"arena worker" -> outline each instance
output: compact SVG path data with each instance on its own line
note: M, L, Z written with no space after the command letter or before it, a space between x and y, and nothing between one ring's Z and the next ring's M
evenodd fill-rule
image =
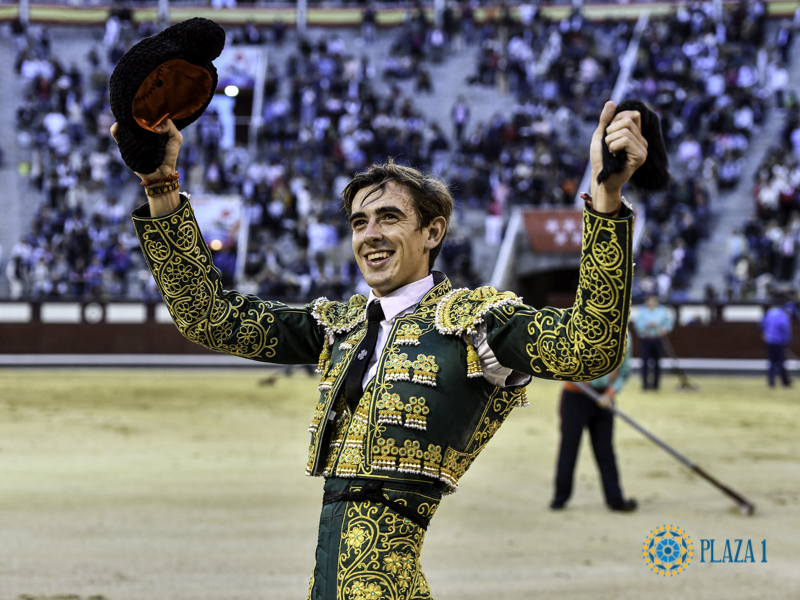
M170 119L154 127L155 132L169 134L164 160L154 173L137 173L145 187L148 202L132 214L143 253L178 329L189 339L214 350L255 360L285 364L317 363L320 374L319 394L309 429L311 435L306 474L325 478L316 560L307 598L317 600L376 598L427 599L432 596L419 562L424 535L443 495L455 492L460 479L514 407L526 404L525 389L531 376L571 381L593 380L617 369L625 355L633 269L631 256L632 210L622 201L621 188L648 156L638 111L624 111L615 116L615 103L606 103L591 143L592 190L585 198L583 244L579 284L574 307L534 309L511 292L499 292L491 287L456 289L433 265L447 231L453 203L446 186L437 179L391 161L357 174L343 192L344 207L352 229L352 246L358 266L371 291L368 298L357 294L343 303L320 298L301 309L223 289L186 194L180 192L175 172L182 136ZM597 185L604 137L612 153L628 152L623 170Z
M660 304L657 293L651 292L646 296L645 304L641 306L632 320L633 327L640 340L642 366L641 367L642 390L659 390L660 378L660 363L662 348L662 340L674 328L674 320L668 308Z
M584 383L564 382L559 406L560 426L560 438L553 497L549 507L553 510L561 510L565 507L572 494L575 472L583 430L588 428L593 452L597 465L606 504L610 510L626 513L635 511L639 505L634 498L624 498L619 479L619 474L613 442L614 420L613 408L616 404L616 396L622 391L630 375L632 347L629 336L625 358L617 369L597 379Z

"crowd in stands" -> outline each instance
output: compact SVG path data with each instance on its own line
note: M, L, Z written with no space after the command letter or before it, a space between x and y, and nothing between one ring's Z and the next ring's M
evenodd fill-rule
M499 214L507 202L570 203L586 161L572 142L580 121L597 112L597 99L607 95L616 75L615 45L607 42L609 32L623 43L628 26L589 26L575 18L562 23L536 18L522 24L508 19L475 27L466 4L466 10L448 14L444 30L437 30L420 9L412 12L399 32L384 64L350 52L343 38L335 34L314 42L301 38L286 64L270 68L265 87L264 121L256 152L222 147L223 128L218 115L210 109L196 125L184 132L186 149L181 155L182 184L188 189L240 194L246 204L251 228L242 288L262 295L299 301L322 294L341 298L364 286L346 248L349 236L337 198L349 174L388 157L437 173L450 183L459 206ZM17 72L26 97L17 114L18 138L30 151L29 183L43 197L30 231L15 245L7 271L13 295L37 298L150 298L155 294L127 222L127 213L141 198L129 199L118 191L136 184L106 134L114 118L108 109L107 84L112 67L132 42L153 30L135 28L127 14L111 14L101 48L91 51L84 65L62 65L45 29L18 32ZM429 64L445 59L456 45L477 53L478 85L495 85L504 78L515 100L512 110L497 113L488 123L471 123L469 106L462 100L453 103L453 124L433 123L395 84L387 94L378 91L380 81L413 78L419 91L424 91ZM447 241L439 263L457 286L480 283L473 270L468 235L456 227ZM282 30L262 32L249 23L233 40L249 44L283 44ZM227 284L233 284L235 258L222 250L217 260ZM501 60L484 62L494 52Z
M720 12L717 3L696 2L681 6L668 18L652 21L643 36L638 63L633 74L632 95L643 99L659 111L668 150L672 159L673 185L667 193L646 198L647 227L640 250L636 296L653 290L671 300L686 299L688 285L696 268L698 243L709 235L712 211L725 211L725 206L711 206L716 195L739 184L754 127L763 122L768 110L773 110L774 73L781 69L785 75L788 58L772 36L767 35L765 5L759 1L738 3L732 10ZM736 291L716 290L721 294L738 297Z
M584 20L578 11L562 21L551 21L532 10L523 12L519 22L503 16L498 23L482 27L479 33L476 71L468 80L471 84L496 86L500 92L511 94L510 110L495 113L488 122L475 124L463 135L464 127L458 127L458 103L453 112L457 151L450 162L447 177L462 193L461 201L493 211L506 204L572 205L587 162L587 127L594 128L594 121L609 97L619 72L619 58L629 42L632 26L627 23L594 23Z
M728 253L729 266L728 277L731 296L735 298L753 298L765 300L777 295L791 293L796 287L793 282L797 274L797 257L800 246L800 155L792 144L792 138L800 138L800 115L796 106L791 104L781 144L771 149L762 161L756 174L753 189L754 211L741 229L736 230L729 240Z
M135 29L123 10L119 15L112 14L102 43L80 61L64 62L53 44L49 30L43 27L26 28L18 22L12 25L16 48L15 67L23 99L16 112L15 121L17 144L27 158L19 164L19 172L29 183L29 195L39 196L39 204L29 229L12 248L4 270L12 298L44 298L99 299L142 297L144 285L153 297L153 286L144 280L134 281L141 273L143 262L130 226L129 215L131 206L123 205L119 192L131 178L107 132L114 120L109 108L107 90L110 72L131 39L151 34L156 30L147 24Z
M505 10L494 22L475 23L470 2L449 2L439 29L419 10L412 10L401 29L383 32L395 39L386 61L355 53L337 32L315 41L301 38L286 62L269 66L262 123L254 153L241 144L225 148L223 122L213 109L186 131L180 166L182 188L243 197L250 227L242 280L234 282L235 257L231 250L219 250L215 259L226 285L271 298L300 302L323 294L335 299L366 291L349 249L349 235L338 197L353 172L389 158L436 173L449 183L460 210L480 210L493 225L488 242L498 244L502 218L512 204L572 205L587 161L585 148L602 104L610 95L633 27L630 23L586 21L578 10L562 21L549 21L530 3L521 4L518 20ZM107 94L108 76L128 46L154 31L151 25L134 25L127 14L111 14L101 47L91 51L83 64L62 65L45 29L18 32L16 65L25 98L17 113L18 141L30 153L28 180L43 200L29 231L13 249L6 271L15 298L156 299L157 291L142 259L127 214L142 201L135 176L125 167L107 133L112 121ZM767 111L764 83L756 71L765 41L763 4L755 2L719 16L708 2L681 8L674 17L652 23L645 34L632 92L658 108L679 173L671 192L647 198L648 227L639 260L640 282L673 297L685 289L694 268L697 242L708 234L712 195L718 186L733 185L752 129ZM394 81L413 81L416 95L433 91L430 69L454 52L474 52L475 72L465 76L464 85L492 86L511 99L486 122L476 121L465 95L454 98L450 123L435 123ZM437 263L458 287L483 283L472 267L473 245L457 220ZM264 31L250 23L228 41L252 45L287 43L282 25ZM375 39L374 17L367 8L361 32L365 45Z

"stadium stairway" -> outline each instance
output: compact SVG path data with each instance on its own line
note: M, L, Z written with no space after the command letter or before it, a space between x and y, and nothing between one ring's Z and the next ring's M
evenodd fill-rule
M24 143L20 144L16 127L16 114L24 99L24 90L19 76L14 71L14 58L17 54L14 41L11 36L9 25L2 27L7 34L0 36L0 52L10 60L0 61L0 146L4 150L5 161L0 171L4 188L13 192L0 196L0 291L0 297L9 297L8 281L5 276L5 267L14 246L21 236L30 231L32 221L43 200L42 192L30 186L26 170L30 167L31 152ZM66 69L73 63L80 65L85 81L89 77L85 68L87 54L93 46L102 52L103 28L88 26L48 26L53 54ZM90 193L88 209L104 193Z
M727 248L728 241L733 231L741 227L753 211L752 187L755 175L767 150L775 144L775 140L779 138L783 125L783 115L772 109L764 123L754 129L748 154L748 158L742 171L742 175L737 185L732 189L712 193L712 206L714 222L710 237L698 244L698 267L689 289L689 300L702 300L707 286L711 286L719 293L725 292L727 284L726 276L729 271L729 264Z
M755 128L751 137L747 158L740 180L733 189L712 194L712 206L714 222L710 237L698 244L698 266L689 288L688 300L704 300L707 285L713 287L718 294L726 291L729 266L727 247L729 239L733 231L742 227L746 220L753 214L754 206L752 191L755 176L768 150L778 144L785 122L785 111L775 109L775 101L772 96L767 99L770 108L763 123ZM800 65L796 64L789 67L789 81L788 90L800 90ZM790 56L798 49L798 43L795 39Z
M6 190L15 190L10 194L4 194L0 199L0 210L2 214L0 221L0 297L7 297L9 292L8 283L4 275L6 262L10 256L12 248L23 231L27 230L35 208L32 204L34 198L28 198L25 192L27 188L24 177L19 176L17 168L19 159L15 134L14 118L22 97L17 86L13 84L18 80L14 68L14 61L10 59L0 62L0 115L4 116L0 129L0 148L3 152L4 159L0 169L0 174ZM0 36L0 55L7 57L15 57L14 41L7 26L3 26L4 35Z

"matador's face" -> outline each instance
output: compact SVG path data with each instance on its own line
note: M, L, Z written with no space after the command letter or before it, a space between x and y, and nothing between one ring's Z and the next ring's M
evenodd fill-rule
M442 239L446 223L435 219L429 226L420 228L413 201L404 187L390 181L382 190L374 187L363 188L355 195L350 220L352 231L352 245L357 263L367 283L379 298L408 284L426 277L429 271L429 253Z

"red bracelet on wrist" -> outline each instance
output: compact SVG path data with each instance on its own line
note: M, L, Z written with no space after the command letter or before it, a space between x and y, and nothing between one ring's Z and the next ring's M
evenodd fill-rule
M140 182L140 186L145 187L165 183L172 183L178 181L180 177L180 175L177 171L163 178L152 180L143 180Z

